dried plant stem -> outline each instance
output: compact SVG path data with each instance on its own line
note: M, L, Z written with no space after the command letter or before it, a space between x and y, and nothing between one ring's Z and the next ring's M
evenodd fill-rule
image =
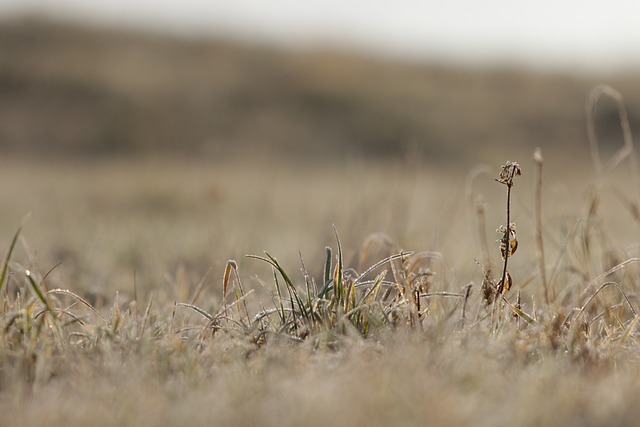
M511 288L511 278L507 269L509 256L515 252L518 244L515 233L515 224L511 224L511 192L514 182L514 178L522 174L521 169L518 163L508 161L502 166L500 174L496 181L507 186L506 211L506 225L497 230L503 232L503 236L500 241L501 245L501 251L504 263L501 279L496 288L497 293L503 294Z
M503 288L505 285L507 277L507 272L508 262L510 250L510 219L511 197L511 190L514 183L511 182L506 183L507 187L506 212L506 225L504 234L502 239L506 249L504 252L504 259L501 280L498 287ZM499 289L499 292L502 293L502 289Z
M548 306L550 303L550 296L546 273L544 251L544 246L542 230L542 173L543 159L540 148L537 148L534 153L534 161L536 165L535 174L535 210L536 232L536 238L538 249L538 260L541 277L543 285L545 301Z

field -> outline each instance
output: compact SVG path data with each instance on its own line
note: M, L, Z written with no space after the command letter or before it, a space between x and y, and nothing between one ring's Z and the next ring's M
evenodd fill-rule
M507 70L450 70L321 52L293 54L232 45L95 32L40 23L8 23L2 28L0 193L4 201L0 214L2 321L0 356L0 424L13 426L310 425L546 425L633 425L640 414L635 401L640 389L638 339L640 259L636 153L632 150L602 170L592 156L586 134L585 101L597 78L539 75ZM614 101L603 97L595 120L604 159L624 145ZM620 75L610 80L625 96L632 131L639 123L640 99L634 79ZM126 69L162 64L158 85ZM177 51L185 63L200 58L202 68L188 66L189 79L172 67ZM498 177L507 161L517 161L523 175ZM255 62L271 64L264 75L251 74ZM514 222L516 235L495 230ZM507 263L510 290L500 284ZM189 49L216 55L192 56ZM377 85L381 75L394 83ZM125 39L129 51L115 49ZM533 160L538 146L544 159Z

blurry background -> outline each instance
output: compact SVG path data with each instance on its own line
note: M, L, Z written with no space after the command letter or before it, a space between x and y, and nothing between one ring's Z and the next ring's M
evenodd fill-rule
M298 249L321 268L323 245L333 244L331 224L335 223L353 256L370 233L382 231L405 249L459 252L465 219L465 176L476 164L487 163L496 169L507 160L521 160L530 188L533 149L541 146L550 178L549 198L580 204L582 194L570 185L592 175L585 133L585 100L594 84L609 83L624 93L633 131L640 127L640 48L639 3L630 1L543 1L525 5L501 0L485 2L351 1L159 1L0 0L0 186L5 204L0 230L6 242L25 213L33 212L27 227L27 239L44 271L61 261L59 279L84 288L129 286L134 279L149 286L178 281L178 273L192 277L179 279L193 284L209 273L217 280L227 258L270 250L297 266ZM615 103L605 100L598 105L598 132L605 151L612 152L622 143ZM473 251L449 268L476 270ZM530 221L531 203L523 188L520 222ZM503 195L486 176L483 191ZM499 225L500 207L496 207L488 232ZM551 219L561 227L562 211Z
M640 30L633 19L640 15L640 5L622 0L602 6L601 2L547 2L525 7L501 0L481 4L464 0L437 5L427 2L301 1L167 2L1 0L0 11L4 17L0 37L0 148L1 152L37 153L51 155L175 154L194 155L295 155L310 159L339 156L398 157L418 155L439 160L472 155L474 162L486 160L481 153L504 144L529 151L536 146L573 149L584 140L584 99L596 82L612 83L625 93L636 126L639 87L635 78L640 64ZM603 109L603 131L616 131L615 111Z

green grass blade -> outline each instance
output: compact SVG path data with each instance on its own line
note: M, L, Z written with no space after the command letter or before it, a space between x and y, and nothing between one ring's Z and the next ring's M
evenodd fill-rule
M525 313L524 312L513 305L503 296L502 299L509 307L517 315L530 325L534 323L535 322L533 318Z
M260 260L266 262L272 266L280 275L284 280L293 303L294 299L296 303L297 303L301 313L306 320L311 319L307 309L304 304L300 298L296 288L289 276L279 263L276 258L265 252L267 258L253 255L248 255L247 257L254 259ZM294 315L295 317L295 310Z
M9 263L11 259L13 252L22 229L23 223L17 229L14 235L8 250L3 261L1 270L0 275L0 295L2 295L5 289L7 281L8 269Z
M332 273L331 275L332 267L332 249L328 246L325 248L326 252L325 264L324 273L324 285L325 289L327 289L332 279Z
M46 308L55 319L56 315L49 302L46 296L43 292L40 285L36 281L33 276L30 270L25 270L26 276L34 292L39 300L44 304Z
M343 256L341 244L337 230L335 224L333 227L337 243L338 253L338 257L337 262L338 260L337 273L334 279L334 293L340 303L341 297L344 293L342 288L343 264Z
M278 302L280 306L280 309L279 314L281 321L283 327L286 323L286 316L283 301L282 294L276 271L274 267L273 272L274 281L278 297Z
M290 278L286 272L279 263L276 258L265 252L267 256L271 261L272 265L276 268L285 281L292 303L292 311L294 307L293 304L294 299L297 304L303 317L307 320L309 320L309 315L306 308L301 299L295 286ZM295 311L293 311L294 319L295 323Z

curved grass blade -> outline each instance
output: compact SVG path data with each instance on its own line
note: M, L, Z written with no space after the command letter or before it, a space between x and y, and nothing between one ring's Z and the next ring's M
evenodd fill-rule
M207 312L203 309L196 306L192 304L186 303L176 303L175 305L178 307L183 307L191 309L195 311L204 317L208 320L211 321L215 320L215 317Z
M390 262L397 259L401 259L412 255L415 253L412 251L405 251L387 257L377 262L362 273L358 277L355 281L355 283L359 283L359 281L374 270L388 262Z
M264 257L253 255L247 255L248 258L260 260L270 264L280 275L284 281L291 299L292 307L293 309L293 303L294 299L298 306L303 317L308 320L310 319L310 315L308 309L302 301L293 282L282 266L279 263L276 258L265 252L266 258ZM275 284L278 285L277 279ZM294 313L293 311L295 318L295 310ZM280 299L281 295L279 295Z
M47 294L57 294L66 295L72 297L81 303L89 309L94 313L106 324L108 324L107 319L92 305L86 300L80 296L66 289L57 288L49 291L48 290Z
M280 265L276 258L265 252L266 256L268 257L272 264L284 279L289 294L291 299L292 308L295 324L295 311L293 311L293 303L294 298L304 318L308 320L309 316L307 309L300 298L297 290L293 282L290 278L286 272Z

